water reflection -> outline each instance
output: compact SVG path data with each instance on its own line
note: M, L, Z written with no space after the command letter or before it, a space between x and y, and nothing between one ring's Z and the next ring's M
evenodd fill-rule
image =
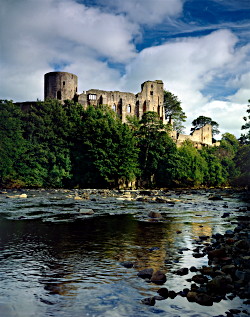
M91 202L71 202L62 195L56 200L48 195L48 199L39 197L24 201L13 201L0 200L0 308L4 313L3 317L18 316L139 316L149 316L156 313L165 316L167 312L173 315L183 315L187 306L186 316L195 316L193 309L186 300L179 298L171 302L158 302L156 307L152 308L141 306L140 299L144 296L154 295L157 287L137 278L137 271L148 267L164 270L168 277L167 286L179 290L185 286L181 278L173 275L172 271L181 266L202 265L207 259L193 259L191 250L196 244L196 237L203 235L211 235L215 231L229 225L228 220L221 220L222 206L213 212L214 205L210 204L210 208L204 210L204 203L201 207L202 198L207 204L206 197L192 197L192 203L182 200L173 207L156 204L144 204L136 202L121 202L113 198ZM77 210L81 206L95 208L95 216L78 218ZM161 211L164 220L158 222L150 220L147 215L150 210ZM120 262L129 260L136 264L133 269L127 269L120 265ZM194 309L201 315L205 312L201 306ZM213 316L211 311L207 316Z

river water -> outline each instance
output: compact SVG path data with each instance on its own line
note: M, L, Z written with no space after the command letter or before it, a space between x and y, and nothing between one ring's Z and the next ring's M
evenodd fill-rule
M247 309L242 300L237 297L232 300L226 299L207 307L188 302L186 298L179 296L156 302L155 306L146 306L141 303L142 299L156 295L160 287L137 277L138 271L145 268L159 269L165 271L168 279L164 286L177 292L191 285L187 280L195 273L184 276L179 276L173 273L176 269L193 266L200 267L207 264L207 257L193 258L193 249L199 246L198 236L222 233L237 226L237 218L242 212L238 208L246 206L241 192L226 191L213 193L205 190L161 193L154 191L154 197L165 197L166 201L152 199L152 195L146 199L139 192L126 193L111 191L85 190L84 195L90 198L79 200L84 191L71 190L28 190L26 199L19 195L24 192L13 191L1 192L0 197L0 317L24 317L67 316L78 317L82 316L129 317L152 316L191 317L224 315L230 308ZM157 221L147 216L150 211L160 212L162 217ZM131 261L135 263L134 268L125 268L120 263L124 261ZM214 201L209 199L211 194L221 194L223 200ZM86 215L78 210L89 208L93 210L94 215ZM228 217L222 217L225 212L229 213ZM247 316L244 312L239 316Z

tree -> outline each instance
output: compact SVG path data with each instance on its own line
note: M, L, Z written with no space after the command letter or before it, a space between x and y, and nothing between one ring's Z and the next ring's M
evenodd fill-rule
M177 181L180 185L189 186L195 186L203 184L208 170L207 164L205 159L201 156L199 152L193 145L192 141L186 140L181 146L178 150L178 160Z
M2 100L0 102L0 185L11 186L18 186L22 184L18 178L18 173L17 162L19 161L22 154L25 149L25 141L22 135L22 113L19 107L13 104L12 101Z
M227 183L227 181L225 173L222 166L221 161L217 155L216 154L216 149L211 147L203 147L200 152L201 156L205 159L207 166L207 171L204 175L203 183L208 186L220 186Z
M138 150L136 147L136 140L128 125L122 123L113 111L108 107L101 105L97 107L89 106L83 114L79 134L77 159L74 162L74 174L82 176L78 180L78 184L85 186L105 186L110 185L118 187L121 181L128 182L134 180L139 171L138 168Z
M242 125L241 129L243 130L247 130L245 134L241 134L241 135L240 139L241 143L246 144L250 144L250 104L248 104L247 114L249 115L243 117L243 118L246 123L243 125ZM249 98L248 103L250 103L250 99Z
M178 98L178 97L171 93L171 92L164 90L164 101L165 113L166 119L171 120L172 118L173 122L173 129L179 133L183 133L184 128L183 123L184 122L185 122L187 117L186 116L181 106L181 102Z
M156 174L159 170L163 163L164 160L166 164L166 159L168 155L176 150L176 147L170 136L168 134L168 127L162 123L157 113L153 112L144 113L140 122L140 126L139 130L135 133L138 141L139 153L139 161L141 172L141 180L149 186L155 185L156 178Z
M25 183L29 186L38 186L59 187L63 186L65 181L71 177L71 168L69 134L70 126L69 117L67 116L66 107L57 100L45 100L47 101L37 103L35 107L31 107L25 114L24 121L24 136L28 145L22 159L19 163L19 173Z
M197 119L193 120L192 125L195 127L191 128L191 131L194 131L203 127L207 124L210 124L212 127L212 136L213 136L220 133L219 129L218 131L219 124L211 119L211 118L203 116L199 116Z
M236 157L235 156L235 161L236 165L240 170L240 175L237 175L239 176L235 178L234 183L238 186L248 186L246 187L250 188L250 144L245 144L240 147Z

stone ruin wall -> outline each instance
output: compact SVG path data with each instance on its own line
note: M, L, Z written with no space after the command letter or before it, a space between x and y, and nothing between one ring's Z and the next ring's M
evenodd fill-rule
M96 89L91 89L80 94L77 93L78 79L76 75L65 72L51 72L44 75L44 99L55 99L63 101L68 99L79 102L85 108L89 105L108 105L116 112L123 122L127 122L127 116L137 116L140 120L144 112L151 111L157 112L163 123L167 123L165 118L164 103L164 94L163 83L161 80L149 81L144 82L141 86L141 92L135 94L127 92L113 91L108 91ZM189 135L180 134L175 131L171 131L170 136L179 147L184 141L188 140L192 141L197 148L201 148L203 146L212 146L212 129L211 125L205 125L205 126L194 131Z

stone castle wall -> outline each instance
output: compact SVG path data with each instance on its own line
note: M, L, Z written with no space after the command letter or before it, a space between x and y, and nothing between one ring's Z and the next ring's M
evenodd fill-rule
M62 101L67 100L73 100L79 102L85 108L89 105L108 105L116 112L123 122L127 122L127 116L135 116L141 119L143 114L148 111L152 111L157 112L163 123L167 123L165 118L164 101L164 92L163 83L161 80L149 81L144 82L141 86L141 92L135 94L128 92L112 91L108 91L96 89L91 89L85 92L78 94L77 91L78 79L76 75L65 72L51 72L44 75L44 99L57 99ZM205 126L194 131L189 135L180 134L175 131L171 131L170 135L179 147L186 139L192 141L197 148L201 148L203 146L212 146L212 129L211 125L205 125Z

